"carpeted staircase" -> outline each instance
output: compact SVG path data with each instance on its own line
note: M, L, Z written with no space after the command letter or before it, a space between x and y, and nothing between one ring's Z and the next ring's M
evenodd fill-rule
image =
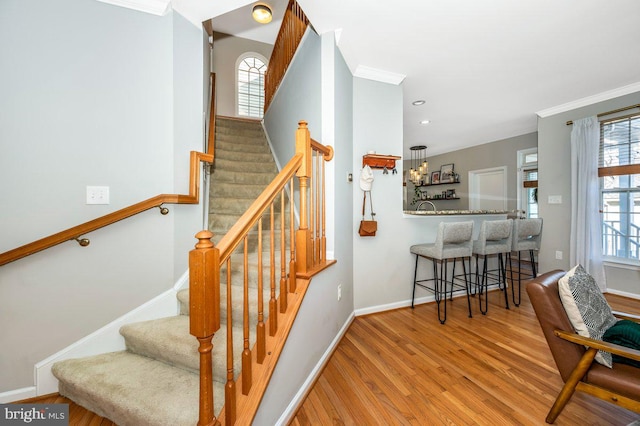
M119 330L126 343L126 351L103 354L86 358L66 360L55 364L51 370L59 381L59 392L86 408L123 426L166 425L196 425L198 417L199 380L199 359L197 340L189 334L189 314L188 289L178 293L181 315L126 325ZM260 123L218 118L216 122L216 142L215 163L212 169L210 199L210 229L214 234L214 244L222 237L278 173ZM215 414L222 408L224 388L226 380L226 284L221 279L221 327L213 339ZM232 281L234 354L239 355L242 350L242 273L233 273ZM253 290L250 295L251 346L255 335L257 292ZM253 229L249 239L249 264L257 265L256 240L257 230ZM239 272L243 271L241 245L232 256L232 271ZM269 299L269 273L263 274L265 306ZM249 278L249 288L257 288L257 271L253 268ZM239 356L234 365L236 378L240 369ZM269 250L269 239L265 233L264 250ZM266 252L263 261L267 269L270 257ZM279 228L279 212L275 212L276 224ZM281 255L276 252L275 259L278 263ZM222 271L221 276L226 277L226 271ZM262 227L268 229L268 221Z

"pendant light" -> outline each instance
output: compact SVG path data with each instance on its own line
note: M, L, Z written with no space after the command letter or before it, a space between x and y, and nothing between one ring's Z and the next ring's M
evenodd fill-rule
M409 174L410 179L414 185L418 186L429 183L429 176L428 163L426 155L427 146L423 145L418 145L410 147L411 155L411 166Z

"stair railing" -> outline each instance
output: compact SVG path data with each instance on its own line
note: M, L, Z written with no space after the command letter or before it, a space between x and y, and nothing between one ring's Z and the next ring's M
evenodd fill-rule
M211 242L212 232L205 230L195 235L199 241L190 253L190 333L198 339L200 356L200 404L199 425L226 424L250 424L257 410L304 294L297 286L296 278L309 278L335 262L326 258L324 163L333 158L333 149L311 139L306 122L301 121L296 132L296 150L294 156L216 246ZM226 376L224 408L216 419L214 412L213 389L212 339L221 326L221 304L226 307ZM232 284L234 277L242 284L241 316L242 330L241 352L234 351L233 328L234 322ZM294 176L298 178L300 225L294 230ZM257 258L250 268L249 250L250 240L257 235ZM249 299L257 299L257 312L249 312ZM263 258L264 241L268 243L268 266ZM256 319L255 330L252 336L249 323L251 315ZM221 282L226 289L226 301L220 301ZM241 373L233 370L236 358L241 360ZM250 277L258 281L255 289L249 286ZM267 311L264 310L264 295L268 292ZM276 244L280 247L279 260L276 255ZM268 236L263 239L264 230Z
M264 111L266 112L281 82L302 38L309 23L308 19L301 8L295 0L290 0L286 9L280 29L274 45L265 76L265 92Z
M190 174L189 193L185 195L177 194L161 194L95 219L8 251L0 254L0 266L4 265L57 245L67 241L75 240L83 247L88 246L90 242L88 238L81 238L86 234L153 208L159 208L162 214L166 215L169 211L163 204L199 204L200 170L199 162L212 163L214 154L208 154L192 151L190 155Z

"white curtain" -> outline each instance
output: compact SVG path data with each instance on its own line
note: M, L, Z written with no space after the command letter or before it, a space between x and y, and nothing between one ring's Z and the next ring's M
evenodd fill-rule
M600 200L598 174L598 167L600 127L596 116L574 121L571 136L571 185L572 215L570 242L570 256L571 268L579 263L596 281L602 290L606 290L606 283L602 258L602 246L600 212Z

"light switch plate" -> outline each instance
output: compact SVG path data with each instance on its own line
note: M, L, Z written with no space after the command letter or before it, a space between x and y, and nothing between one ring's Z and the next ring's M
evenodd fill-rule
M562 202L562 196L560 195L549 195L548 198L548 203L551 204L561 204Z
M86 204L89 205L105 204L109 204L109 186L86 186Z

